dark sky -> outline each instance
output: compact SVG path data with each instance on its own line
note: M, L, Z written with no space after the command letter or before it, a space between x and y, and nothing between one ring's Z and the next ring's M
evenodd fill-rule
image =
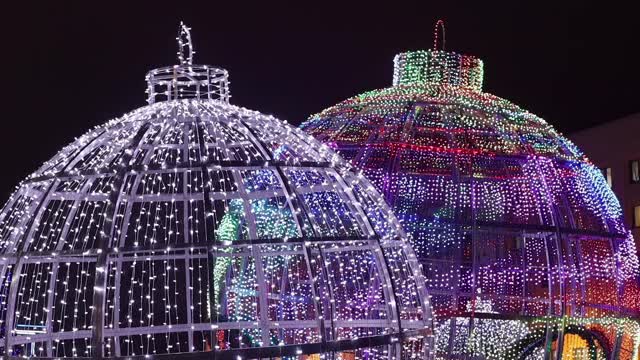
M16 184L64 145L91 127L145 104L144 75L151 68L175 64L175 39L179 21L183 20L191 27L196 50L196 63L217 65L230 70L232 103L271 114L298 124L310 114L365 90L389 86L392 78L392 58L396 52L431 47L433 22L445 18L447 49L475 55L485 60L485 90L510 100L543 117L563 132L567 133L640 111L637 86L640 82L638 50L640 35L635 9L622 8L614 2L598 2L594 5L585 5L586 1L532 1L529 7L513 1L500 4L487 1L461 2L456 1L420 2L383 1L330 3L319 1L301 1L296 5L254 5L257 1L227 1L237 6L226 5L221 1L210 0L191 7L182 1L108 8L95 5L112 2L87 1L72 5L62 1L34 2L31 8L3 9L3 107L1 152L4 162L0 179L0 197L5 200Z

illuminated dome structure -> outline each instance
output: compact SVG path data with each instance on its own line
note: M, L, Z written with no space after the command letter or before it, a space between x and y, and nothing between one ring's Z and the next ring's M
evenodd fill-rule
M482 91L483 62L476 57L438 50L403 52L394 58L393 86L355 96L310 117L301 128L338 151L343 157L359 167L379 190L412 237L414 248L423 268L436 322L436 350L438 358L506 359L543 358L545 349L572 359L582 353L593 359L611 354L621 359L638 359L640 301L636 250L630 234L624 227L620 205L599 170L570 142L545 121L508 101Z
M430 357L432 321L423 275L399 222L371 184L324 144L273 117L230 104L226 70L193 64L189 30L182 25L179 40L181 65L153 70L147 75L149 104L91 130L66 147L21 183L0 212L1 346L4 355L34 357L170 357L233 359L262 358L313 359L397 359Z

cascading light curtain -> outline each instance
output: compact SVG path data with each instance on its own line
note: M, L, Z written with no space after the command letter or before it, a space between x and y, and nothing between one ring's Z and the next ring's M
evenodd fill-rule
M376 189L328 147L281 120L230 104L226 70L193 64L192 42L188 29L181 25L179 40L180 65L153 70L147 75L149 104L93 129L72 142L21 183L0 212L0 350L4 355L30 357L147 357L165 355L225 359L270 358L306 359L333 358L395 359L430 356L433 337L431 309L422 274L403 229Z
M630 233L624 226L620 205L599 170L570 142L545 121L508 101L482 91L484 63L476 57L438 50L421 50L398 54L394 60L393 86L360 94L311 116L301 128L334 149L362 170L381 193L412 237L413 246L423 267L436 319L436 349L440 358L468 356L491 359L544 357L544 349L570 357L572 353L582 351L594 356L617 354L623 359L637 359L640 334L637 319L640 312L640 288L636 250ZM582 336L585 346L581 351L578 345L562 347L564 336Z

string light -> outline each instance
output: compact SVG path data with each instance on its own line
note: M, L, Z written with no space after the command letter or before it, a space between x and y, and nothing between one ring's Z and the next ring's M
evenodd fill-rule
M327 146L278 119L230 104L226 70L193 64L190 30L181 24L179 40L180 65L152 71L147 75L149 104L87 132L48 161L19 185L0 213L0 282L1 348L6 356L41 357L117 357L232 350L241 358L324 358L327 351L332 357L401 358L401 349L417 358L429 357L432 340L431 309L419 264L397 219L372 185Z
M439 357L474 355L501 360L513 345L531 332L529 318L568 316L577 319L590 331L598 331L588 324L618 327L615 321L601 322L618 316L637 317L640 312L640 287L636 249L630 233L624 226L620 205L598 169L570 142L545 121L508 101L482 91L484 63L476 57L438 50L438 21L435 31L434 49L400 53L394 59L393 86L357 95L310 117L301 128L334 149L361 169L383 195L412 238L414 249L422 265L436 317L436 346ZM628 342L637 355L639 333L636 327L623 327L621 333L609 332L608 337L622 336L619 344ZM491 319L475 318L479 314L491 314Z

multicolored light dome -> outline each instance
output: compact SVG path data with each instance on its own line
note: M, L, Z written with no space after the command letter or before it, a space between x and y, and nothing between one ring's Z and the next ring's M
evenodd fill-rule
M338 151L343 157L359 167L381 192L409 233L425 275L437 324L436 349L439 358L458 358L471 355L475 359L544 358L545 349L557 355L583 352L590 356L616 355L623 359L638 359L640 300L637 257L633 239L623 224L620 205L602 175L575 146L544 120L506 100L482 91L483 62L475 57L438 50L403 52L394 58L393 86L360 94L310 117L300 128Z
M330 358L394 359L429 356L432 328L430 306L419 265L400 224L372 185L325 145L276 118L230 104L226 70L193 64L190 34L184 25L179 36L181 65L153 70L147 76L150 104L93 129L71 143L20 184L0 212L0 331L2 356L51 357L175 357L228 359L265 358L311 359Z

